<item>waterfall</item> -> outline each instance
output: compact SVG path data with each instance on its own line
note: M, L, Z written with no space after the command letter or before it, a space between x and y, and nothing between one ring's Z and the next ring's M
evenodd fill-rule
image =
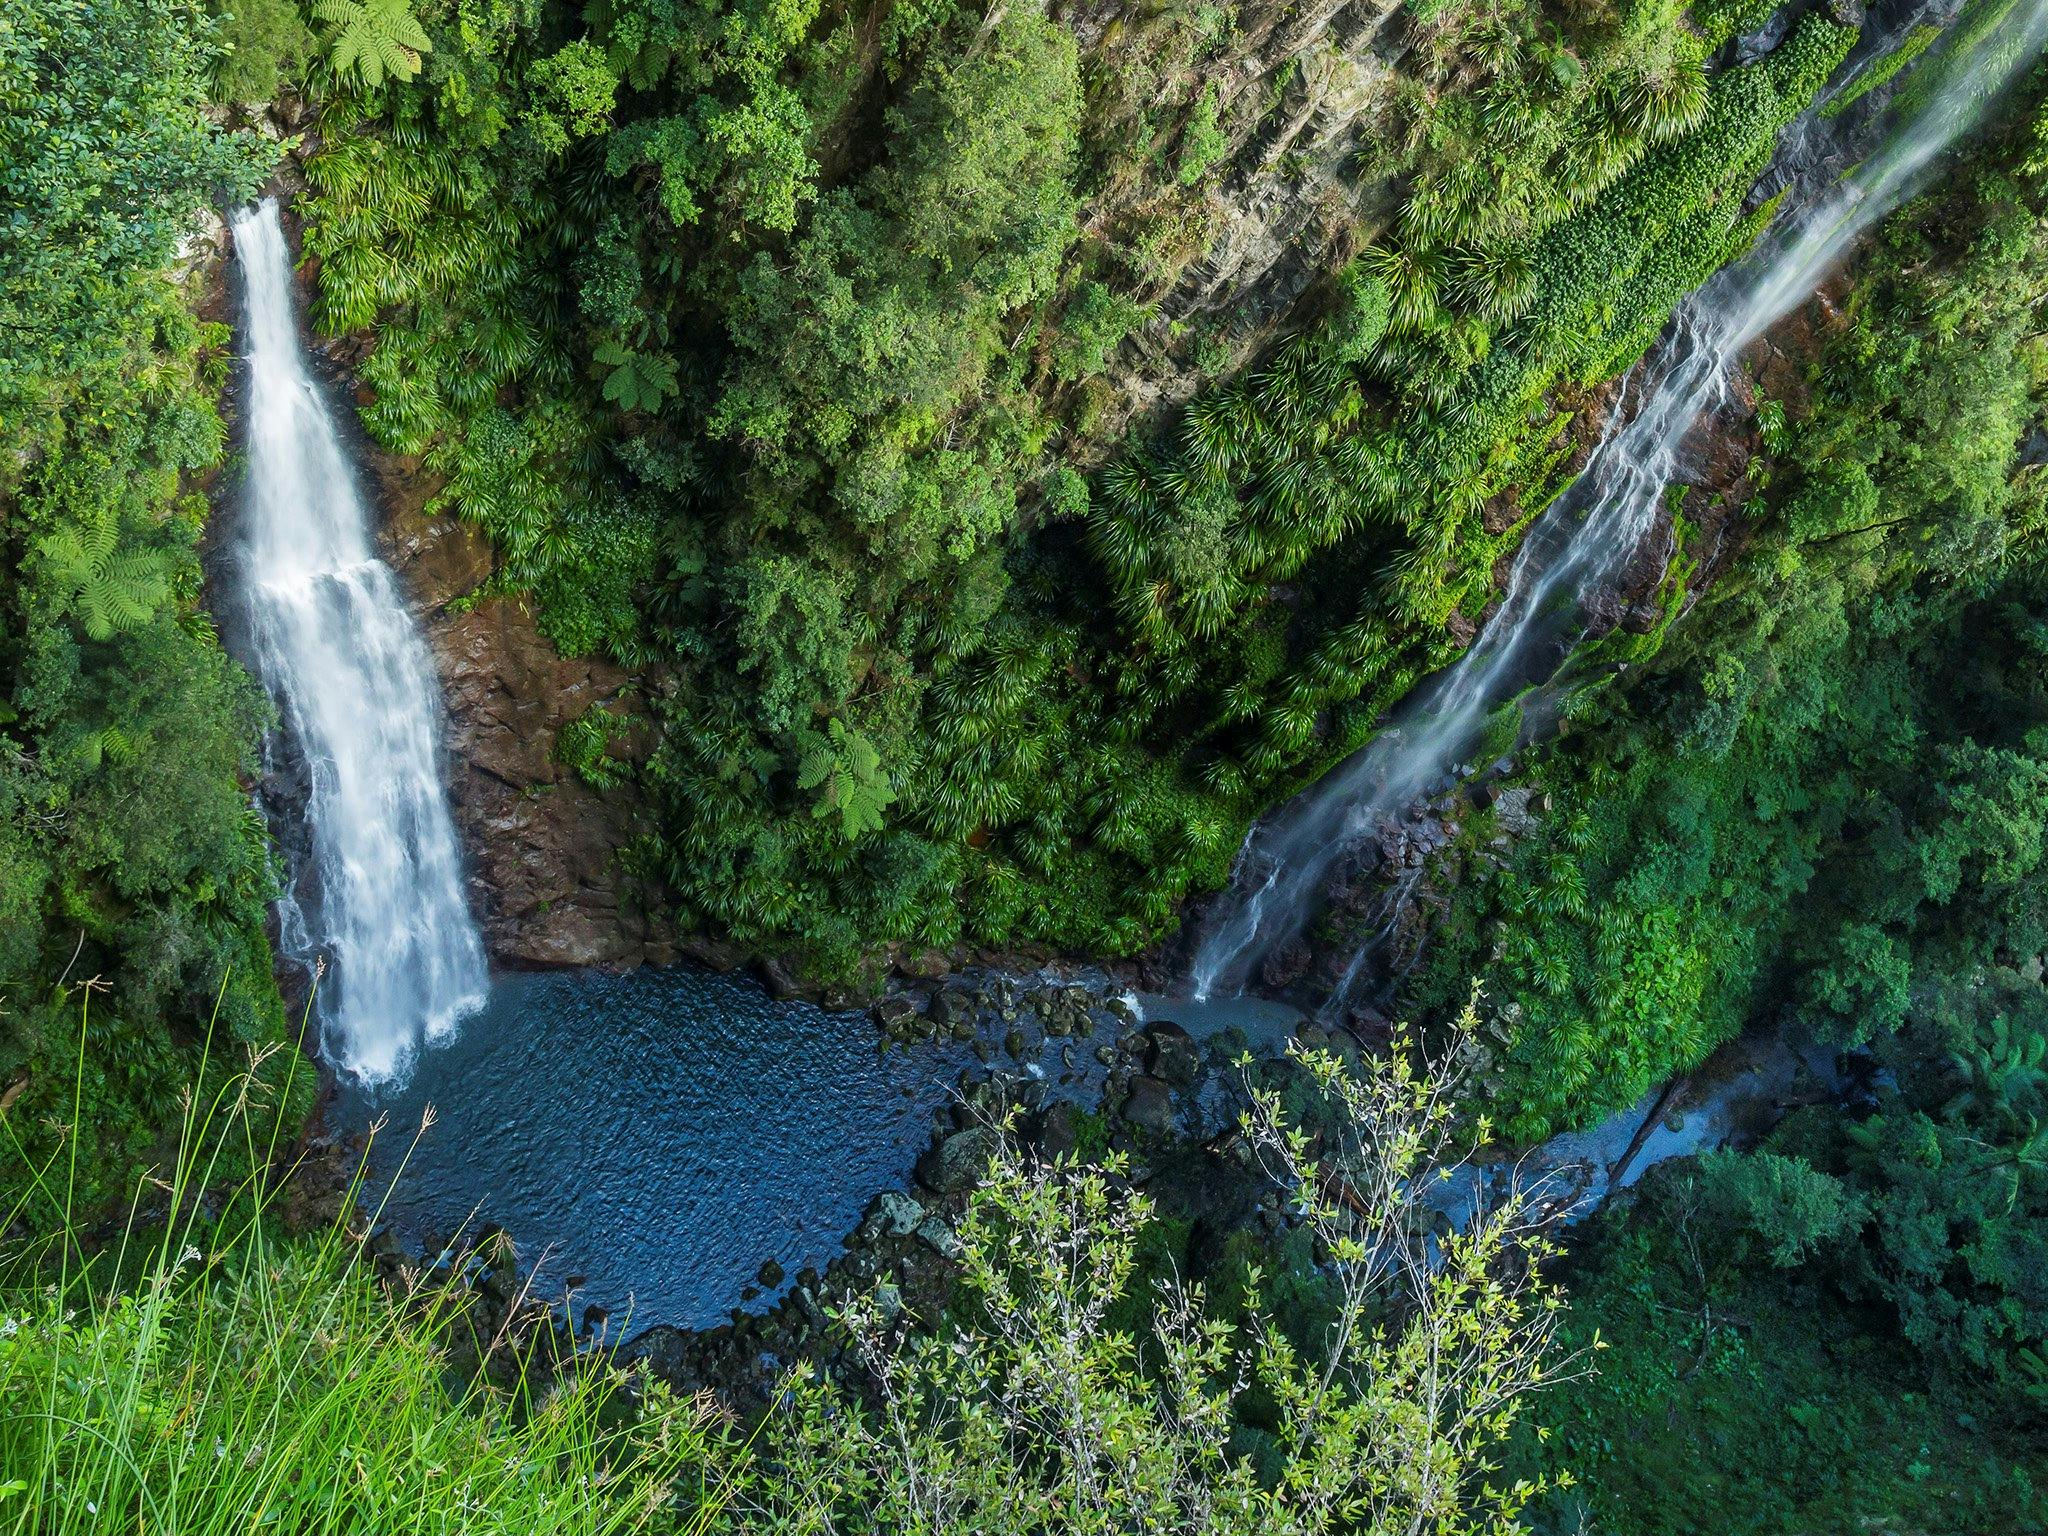
M1904 89L1931 67L1942 71L1933 89L1913 102L1880 149L1833 184L1790 188L1778 220L1758 247L1703 287L1676 314L1670 337L1634 389L1640 406L1630 418L1622 401L1572 491L1540 518L1518 551L1500 607L1459 660L1425 688L1412 717L1373 741L1248 837L1228 892L1195 955L1190 980L1197 1000L1221 986L1239 990L1261 956L1299 931L1317 890L1344 850L1429 792L1480 739L1488 712L1530 681L1531 664L1554 633L1560 601L1579 611L1617 576L1654 525L1659 502L1678 473L1680 448L1696 422L1724 403L1743 349L1810 295L1854 239L1899 202L1921 175L2048 40L2048 0L2017 0L1959 45L1921 62ZM1828 126L1811 111L1794 131L1794 161L1805 161Z
M232 228L243 288L248 492L239 552L254 669L277 703L286 734L304 756L309 778L310 893L281 903L285 948L329 963L319 994L323 1052L333 1064L371 1082L403 1076L420 1041L443 1035L484 1000L485 953L463 896L461 859L440 775L437 684L430 658L389 569L373 552L366 507L325 399L309 374L294 320L291 257L274 199L233 215Z

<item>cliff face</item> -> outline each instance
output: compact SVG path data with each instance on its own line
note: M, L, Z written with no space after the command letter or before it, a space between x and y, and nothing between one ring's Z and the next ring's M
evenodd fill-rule
M1150 101L1151 90L1210 97L1218 137L1210 169L1190 187L1156 179L1096 188L1086 220L1090 235L1159 247L1158 230L1173 229L1154 269L1153 316L1121 346L1106 379L1105 411L1078 454L1087 459L1134 420L1153 419L1189 398L1220 367L1239 367L1277 334L1316 275L1340 261L1392 207L1391 187L1371 151L1391 128L1402 34L1398 0L1320 0L1305 9L1262 0L1239 11L1235 47L1196 82L1174 50L1187 45L1186 19L1113 0L1087 0L1064 11L1098 87L1098 131L1113 134L1121 111ZM438 664L445 703L450 800L468 852L471 900L495 962L511 967L626 966L673 957L672 944L651 925L619 854L646 826L631 784L596 791L556 760L560 732L594 704L630 695L634 679L608 662L559 656L516 596L472 600L494 571L488 539L453 515L425 510L438 487L415 461L366 449L366 470L379 496L385 553L404 583ZM296 163L319 146L319 126L301 102L284 101L248 123L271 136L300 135L279 182L287 194L297 189ZM351 387L366 337L342 337L318 346L344 391Z
M1087 186L1082 244L1109 247L1119 271L1143 270L1148 319L1116 349L1107 374L1076 387L1097 406L1091 424L1061 438L1060 453L1086 470L1113 448L1128 425L1164 419L1207 381L1242 368L1316 300L1315 281L1379 234L1397 206L1399 146L1431 91L1427 52L1408 62L1411 28L1399 0L1251 0L1232 15L1228 51L1210 55L1192 13L1113 0L1081 0L1056 12L1081 45L1090 135L1103 143L1142 119L1170 125L1135 172ZM495 955L507 965L626 965L670 953L642 915L615 856L643 827L630 787L596 792L555 760L560 733L592 705L630 693L633 678L601 662L560 658L516 598L460 603L489 580L493 559L480 534L451 517L425 514L431 490L410 461L377 462L390 553L413 594L441 669L449 717L452 798L471 853L474 901ZM1661 575L1661 559L1646 561L1627 607L1642 608ZM365 337L330 349L344 375ZM1744 455L1723 474L1733 508ZM1197 123L1206 124L1205 148L1191 161Z
M1094 442L1112 444L1122 426L1188 400L1223 357L1235 368L1279 332L1316 276L1344 260L1395 209L1394 188L1375 149L1397 132L1398 62L1408 47L1400 0L1314 0L1306 6L1257 0L1238 9L1235 47L1219 62L1202 65L1196 95L1213 103L1218 157L1195 187L1107 186L1090 201L1089 234L1148 240L1132 230L1173 226L1185 233L1178 262L1167 258L1157 272L1155 316L1122 346L1105 379L1112 393ZM1171 78L1175 16L1119 0L1085 0L1059 12L1080 43L1092 80L1095 105L1119 89L1135 98L1149 79L1165 90L1187 91L1188 80ZM1100 113L1098 133L1112 133L1119 114L1113 105Z
M600 794L556 759L560 732L592 706L619 696L631 681L623 670L599 660L563 658L539 632L529 611L514 597L466 602L491 576L492 554L482 533L452 516L427 513L427 486L414 464L380 455L371 461L385 512L384 551L405 584L439 667L445 704L450 802L468 854L471 903L495 963L516 968L567 966L619 967L672 958L672 951L654 932L618 854L642 830L637 799L626 785Z

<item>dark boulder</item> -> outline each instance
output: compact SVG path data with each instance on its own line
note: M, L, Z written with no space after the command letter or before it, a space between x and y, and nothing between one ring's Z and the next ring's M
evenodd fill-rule
M918 1161L916 1175L920 1182L941 1196L963 1195L980 1182L987 1170L993 1151L993 1141L987 1130L977 1127L954 1132L928 1150Z
M924 1207L914 1197L899 1191L886 1191L873 1198L856 1233L861 1241L872 1242L882 1238L907 1236L925 1217Z
M962 1242L947 1223L936 1216L928 1216L917 1228L915 1234L918 1240L944 1259L955 1260L962 1256L964 1249Z
M1173 1021L1159 1020L1148 1025L1145 1032L1148 1039L1147 1066L1150 1073L1175 1088L1184 1089L1193 1085L1200 1074L1202 1065L1199 1048L1185 1029Z
M949 974L951 968L949 959L943 951L928 949L899 959L897 967L902 974L915 978L930 979L942 978Z
M916 1018L920 1012L919 999L913 996L899 993L885 997L875 1004L873 1012L878 1022L886 1028L894 1026L899 1027Z
M1041 1117L1035 1138L1039 1154L1049 1161L1072 1156L1076 1148L1078 1137L1078 1110L1067 1101L1058 1101L1048 1106Z
M958 1023L970 1023L976 1011L975 1001L968 992L956 988L947 988L939 991L932 999L929 1010L930 1016L941 1026L949 1029Z
M1156 1077L1140 1076L1131 1080L1121 1107L1121 1114L1131 1125L1147 1131L1162 1133L1170 1131L1174 1123L1174 1107L1172 1093L1167 1083Z
M759 966L761 977L770 994L778 1000L788 1001L805 996L807 991L803 978L794 961L786 957L775 956L764 959Z

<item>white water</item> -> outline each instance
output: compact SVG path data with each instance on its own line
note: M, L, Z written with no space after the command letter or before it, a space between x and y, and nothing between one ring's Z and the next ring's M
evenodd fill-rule
M306 761L311 785L307 809L316 892L303 904L287 895L281 919L287 946L328 963L320 994L324 1054L332 1063L370 1082L403 1075L421 1041L444 1035L485 1000L487 962L463 895L459 851L440 776L437 685L430 660L388 567L373 554L365 505L324 398L307 371L293 311L291 259L274 200L234 214L231 225L243 284L248 489L241 550L254 664Z
M2021 0L1894 130L1881 150L1834 184L1808 191L1794 186L1772 234L1683 305L1648 380L1639 411L1620 428L1629 401L1623 399L1575 487L1540 519L1519 550L1501 606L1459 661L1437 679L1417 716L1377 738L1246 840L1232 883L1195 957L1190 978L1197 1000L1221 986L1240 991L1251 969L1268 950L1296 934L1322 881L1344 849L1431 790L1477 741L1488 712L1526 680L1527 661L1561 599L1581 608L1613 580L1654 524L1659 501L1678 474L1680 449L1696 422L1725 403L1739 355L1751 342L1810 295L1853 241L1894 206L2048 38L2048 0ZM1794 132L1821 135L1826 124L1810 113Z

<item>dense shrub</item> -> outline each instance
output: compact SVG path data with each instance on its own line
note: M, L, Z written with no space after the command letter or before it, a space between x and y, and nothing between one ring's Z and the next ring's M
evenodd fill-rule
M201 113L206 34L192 8L166 0L40 0L0 30L0 177L11 212L0 221L0 603L0 953L0 1070L10 1142L37 1158L55 1146L75 1097L83 1103L78 1199L114 1194L169 1124L211 1017L224 1038L265 1042L284 1029L263 924L273 882L266 837L243 788L268 708L246 676L223 655L199 599L200 479L221 462L225 433L211 401L224 380L226 328L199 324L166 270L211 197L248 193L275 150L213 129ZM78 988L100 989L102 1027L80 1052Z

